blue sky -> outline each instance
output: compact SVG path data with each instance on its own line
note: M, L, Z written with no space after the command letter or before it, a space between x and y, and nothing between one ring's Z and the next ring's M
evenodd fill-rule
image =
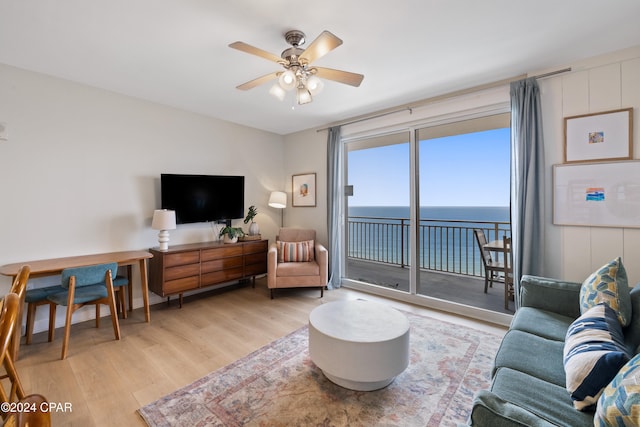
M419 146L420 160L420 198L422 206L509 206L509 185L510 139L509 128L421 141ZM348 184L354 185L354 196L349 198L349 206L408 206L410 193L409 184L409 143L349 152L348 165Z

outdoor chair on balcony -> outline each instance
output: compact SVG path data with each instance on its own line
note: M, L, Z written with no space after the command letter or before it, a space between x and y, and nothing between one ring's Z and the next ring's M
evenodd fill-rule
M485 235L483 229L474 229L474 233L479 247L485 273L485 278L484 293L487 293L489 287L493 287L493 282L498 281L502 282L505 274L505 267L504 263L492 259L491 252L485 247L488 243Z
M315 230L309 229L281 228L275 242L269 247L267 268L268 286L272 300L276 288L315 287L321 289L321 298L328 279L328 253L325 247L317 242Z

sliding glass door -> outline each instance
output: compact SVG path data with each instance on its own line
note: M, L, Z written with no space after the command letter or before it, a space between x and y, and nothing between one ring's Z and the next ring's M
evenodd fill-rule
M509 209L510 129L508 112L410 129L346 142L346 182L352 192L347 201L345 278L378 288L491 310L504 312L504 295L500 287L484 294L484 266L479 245L474 236L474 229L482 229L488 240L496 240L510 234Z
M350 279L368 283L376 286L409 292L410 280L409 270L410 266L410 200L411 186L410 169L410 133L406 131L352 142L347 145L347 182L353 193L347 200L348 219L346 228L347 258L345 265L345 276Z

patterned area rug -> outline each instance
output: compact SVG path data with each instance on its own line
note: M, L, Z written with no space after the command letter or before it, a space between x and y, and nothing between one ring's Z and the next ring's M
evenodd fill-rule
M427 426L453 426L465 422L470 412L473 395L478 390L488 386L491 366L500 341L500 336L410 313L404 313L410 321L410 366L384 389L368 392L348 390L329 382L310 359L308 351L308 330L306 326L255 351L247 356L139 409L139 413L149 426Z

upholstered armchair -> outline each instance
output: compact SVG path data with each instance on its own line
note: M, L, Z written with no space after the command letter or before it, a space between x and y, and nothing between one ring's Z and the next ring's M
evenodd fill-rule
M315 229L281 228L275 243L271 244L268 253L268 287L273 300L275 289L282 288L316 287L321 289L321 298L328 279L328 253L325 247L317 242Z

